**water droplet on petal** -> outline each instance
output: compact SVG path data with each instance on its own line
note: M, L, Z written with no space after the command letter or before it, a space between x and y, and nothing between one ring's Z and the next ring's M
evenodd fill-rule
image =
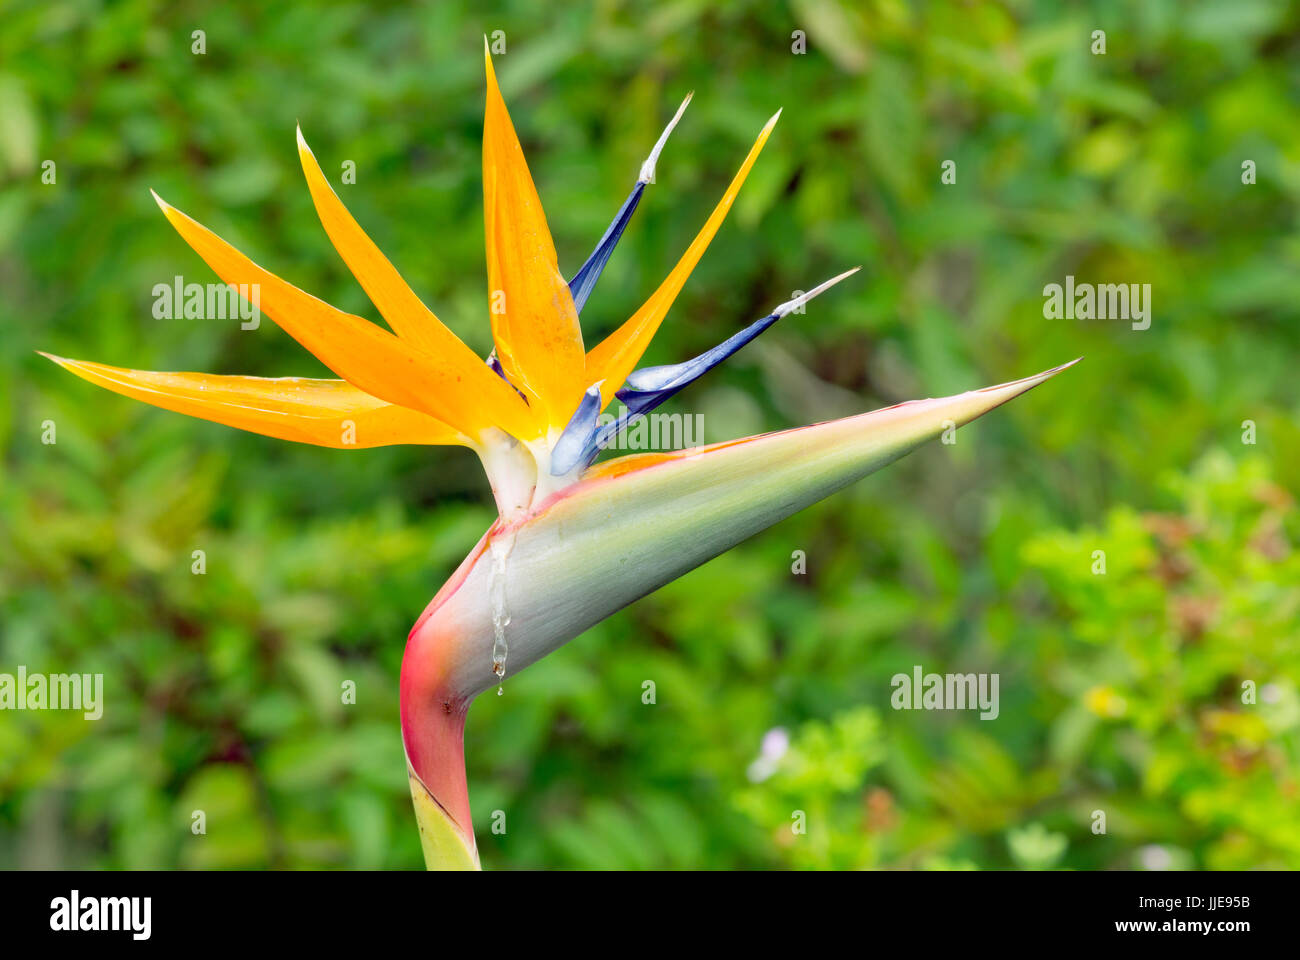
M504 678L508 651L504 628L512 621L507 610L506 585L507 563L514 544L515 533L511 531L494 537L489 544L492 562L488 589L494 638L492 652L492 672L499 678ZM503 694L499 686L498 695Z

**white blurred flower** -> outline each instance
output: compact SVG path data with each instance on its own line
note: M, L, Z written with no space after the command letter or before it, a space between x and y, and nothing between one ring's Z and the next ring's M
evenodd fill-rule
M775 727L767 732L762 739L759 756L748 766L747 775L751 782L762 782L774 774L778 768L781 760L789 749L790 739L787 729L780 727Z
M1170 853L1165 847L1158 845L1149 845L1139 849L1138 854L1139 860L1144 869L1154 871L1163 871L1171 868L1173 859Z

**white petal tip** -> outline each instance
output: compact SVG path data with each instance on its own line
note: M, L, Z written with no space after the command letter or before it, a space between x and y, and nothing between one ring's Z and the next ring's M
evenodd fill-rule
M771 312L778 317L783 317L846 278L860 271L861 266L857 266L825 281L809 291L781 304Z
M638 182L649 184L655 182L655 170L658 158L672 132L682 117L693 96L694 91L690 91L685 98L661 134L650 154L642 165L638 178Z

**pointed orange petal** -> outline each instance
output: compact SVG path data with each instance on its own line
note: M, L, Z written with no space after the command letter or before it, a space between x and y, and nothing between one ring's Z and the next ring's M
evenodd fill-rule
M342 380L224 376L199 373L141 371L41 354L87 381L155 406L270 437L342 449L363 448L400 444L468 445L466 436L427 415L379 400Z
M602 380L602 407L610 401L640 360L667 312L720 227L780 115L780 110L765 125L737 173L711 215L674 268L656 291L631 318L589 352L586 359L586 379L590 384Z
M226 283L257 285L260 309L338 375L374 397L428 414L474 439L486 429L495 425L522 439L532 439L538 432L530 411L511 388L457 339L445 353L433 354L407 342L363 318L340 311L263 269L222 239L154 194L166 217L186 241Z
M456 355L481 365L481 361L420 300L394 267L352 217L325 177L298 127L297 140L300 159L318 216L332 243L388 324L401 337L437 356L452 350Z
M528 396L531 404L550 427L564 427L586 388L584 350L578 317L568 285L559 271L555 249L542 206L496 81L490 57L485 49L487 89L483 145L484 212L489 282L489 307L498 357L508 377Z

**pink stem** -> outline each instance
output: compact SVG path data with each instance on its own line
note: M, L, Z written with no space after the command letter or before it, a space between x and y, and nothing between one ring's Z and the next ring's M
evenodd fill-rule
M417 642L413 636L408 642L402 665L400 707L403 738L409 764L430 794L464 834L471 849L475 843L468 795L464 757L464 727L470 700L445 691L437 661L437 650L427 643Z

